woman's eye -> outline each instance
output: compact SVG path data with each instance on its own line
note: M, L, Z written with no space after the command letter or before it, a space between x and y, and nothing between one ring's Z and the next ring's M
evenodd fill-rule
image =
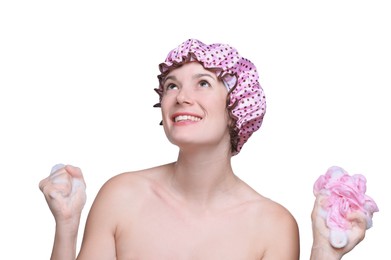
M206 88L206 87L210 87L210 84L206 81L202 81L199 83L201 87Z
M177 85L170 83L172 84L168 84L166 87L166 91L167 90L177 89L178 88Z

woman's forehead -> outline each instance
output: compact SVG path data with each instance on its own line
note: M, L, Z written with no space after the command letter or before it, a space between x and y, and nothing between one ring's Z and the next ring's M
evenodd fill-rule
M216 80L217 80L217 75L212 71L204 68L199 62L195 61L191 62L185 63L184 64L177 68L176 68L169 72L165 78L165 80L172 77L177 78L180 76L185 74L197 77L198 76L209 76Z

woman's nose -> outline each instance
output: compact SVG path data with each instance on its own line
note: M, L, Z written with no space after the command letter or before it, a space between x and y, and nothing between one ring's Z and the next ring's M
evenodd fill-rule
M178 93L176 99L178 104L192 104L193 102L191 91L183 87L178 91Z

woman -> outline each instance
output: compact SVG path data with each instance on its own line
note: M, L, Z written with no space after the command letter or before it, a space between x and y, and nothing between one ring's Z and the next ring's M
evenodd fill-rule
M249 60L242 58L234 48L224 44L207 45L195 39L189 39L170 52L164 62L160 64L159 87L157 91L161 100L156 106L161 107L163 128L169 141L180 148L176 162L139 171L120 174L107 181L100 190L90 210L78 259L273 259L299 259L299 233L295 219L283 206L259 194L235 175L231 165L231 157L239 152L252 133L260 128L266 108L263 91L258 82L258 76L255 66ZM52 259L76 259L76 241L81 212L85 202L85 184L80 169L68 165L54 170L53 174L39 183L56 221L56 233L52 255ZM314 245L311 258L316 259L339 259L363 238L364 231L360 228L355 240L351 238L349 246L339 251L329 246L324 222L314 212Z

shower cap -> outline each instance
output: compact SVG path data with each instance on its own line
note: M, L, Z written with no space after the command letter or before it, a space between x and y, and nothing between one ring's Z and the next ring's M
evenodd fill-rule
M236 151L232 151L232 155L238 154L244 144L252 134L260 128L266 111L266 104L264 92L258 81L259 77L255 65L249 60L240 56L236 49L226 44L221 44L217 43L208 45L196 39L188 39L176 48L170 51L164 62L159 65L159 69L161 73L158 77L159 81L159 88L154 90L159 94L161 102L163 91L163 82L166 75L173 70L188 62L197 61L206 69L210 70L216 73L217 78L223 81L230 94L230 102L229 107L234 108L230 111L236 119L236 127L239 139L237 144Z

